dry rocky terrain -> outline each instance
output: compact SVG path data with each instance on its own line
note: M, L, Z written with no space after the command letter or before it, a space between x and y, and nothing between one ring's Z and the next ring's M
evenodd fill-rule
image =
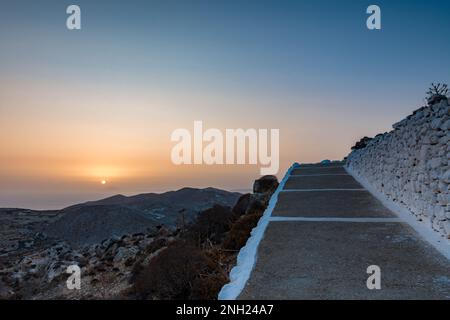
M143 271L162 252L172 248L175 243L192 243L193 253L214 261L209 271L221 277L210 277L212 290L207 290L208 297L214 296L227 280L228 272L234 262L235 256L259 218L277 184L276 177L266 177L255 182L255 193L243 195L210 188L200 190L188 188L166 194L158 202L154 194L129 197L118 196L99 201L73 206L60 211L37 211L18 209L0 209L1 224L0 283L0 299L159 299L164 297L157 292L147 293L147 288L138 287L135 283L145 283L148 275ZM65 272L70 264L81 267L81 290L68 290L66 283L69 275ZM232 220L244 225L247 229L236 228L232 230ZM222 250L221 244L225 239L230 250ZM220 254L220 262L210 257ZM151 215L152 210L160 213L156 217ZM165 275L171 273L162 265ZM135 280L139 276L144 279Z

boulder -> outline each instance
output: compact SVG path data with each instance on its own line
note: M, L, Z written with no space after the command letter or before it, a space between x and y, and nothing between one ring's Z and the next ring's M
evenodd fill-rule
M246 211L250 203L251 199L251 194L247 193L249 194L245 194L240 197L233 208L232 211L235 215L240 216L246 213Z
M253 187L253 193L271 193L277 188L279 183L278 182L277 177L272 175L266 175L257 180L255 180Z
M365 148L367 145L367 144L373 139L366 136L367 137L364 137L357 142L356 143L351 149L353 150L357 150Z
M139 251L138 247L133 246L129 248L121 247L118 249L116 254L113 260L115 264L123 264L131 259L134 261L134 260L136 256Z

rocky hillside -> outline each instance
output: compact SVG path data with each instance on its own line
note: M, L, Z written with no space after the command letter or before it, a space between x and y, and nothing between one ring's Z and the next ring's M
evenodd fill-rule
M151 216L145 216L140 210L118 205L93 205L89 206L75 208L64 214L59 220L54 222L44 229L45 234L54 238L62 239L74 246L81 246L94 244L106 239L114 237L119 237L123 235L144 232L150 233L155 232L160 224L158 220Z
M47 235L61 239L75 246L91 245L113 237L119 237L123 235L144 232L155 232L161 226L174 230L182 224L192 222L198 213L216 204L226 206L233 206L241 194L212 188L201 189L189 188L184 188L177 191L173 191L160 194L152 193L127 197L122 195L115 196L97 201L89 202L69 207L61 211L61 218L44 229Z
M364 138L354 147L347 160L347 165L352 172L369 183L379 192L406 208L419 219L430 224L432 228L446 237L450 237L450 101L444 96L435 95L429 102L428 106L422 107L401 121L393 125L393 131L379 135L372 139Z
M209 188L202 191L188 188L162 195L163 203L170 203L177 214L191 210L190 206L196 209L208 207L177 228L159 226L153 231L147 229L140 232L113 236L97 242L94 233L99 231L105 237L101 225L107 230L112 226L121 233L130 231L127 226L118 226L127 223L120 215L131 217L130 225L138 224L145 215L141 212L150 201L156 207L155 195L143 195L135 197L119 196L67 208L60 216L54 212L49 213L44 222L27 231L30 235L40 229L62 228L62 221L73 225L65 227L67 232L66 239L85 237L90 238L86 245L80 245L80 241L71 242L47 237L45 233L36 233L41 239L28 245L25 251L14 250L1 255L0 266L0 299L215 299L220 289L228 280L228 274L235 261L236 255L249 236L252 229L257 223L278 183L276 177L268 176L255 181L253 194L240 195ZM71 265L78 265L81 269L81 290L70 290L66 287L67 269ZM19 209L7 209L9 219L4 221L11 223L20 215L25 218L31 211ZM234 207L221 205L225 203L235 203ZM100 221L90 226L91 219ZM119 223L112 223L109 219L118 219ZM26 221L22 223L17 225L25 228ZM16 233L15 238L20 239L21 235ZM178 198L178 207L174 202ZM78 230L75 234L73 226Z

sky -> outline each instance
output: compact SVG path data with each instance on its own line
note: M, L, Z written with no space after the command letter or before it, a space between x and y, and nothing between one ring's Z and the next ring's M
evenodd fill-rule
M211 186L231 190L248 190L260 173L258 165L175 166L171 161L171 133L178 128L193 130L193 122L201 119L205 128L232 129L237 128L280 129L280 178L293 162L316 162L325 159L342 159L359 138L391 130L391 125L424 104L425 91L431 82L450 82L450 1L360 1L214 0L114 1L94 0L48 1L0 0L0 207L23 207L37 209L54 209L119 193L127 195L172 190L186 186L199 187ZM81 7L82 30L66 29L66 9L71 3ZM375 3L381 8L382 30L368 30L366 7Z

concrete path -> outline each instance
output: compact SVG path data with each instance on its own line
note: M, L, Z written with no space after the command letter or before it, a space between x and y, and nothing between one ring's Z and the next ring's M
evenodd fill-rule
M395 216L348 174L341 165L319 165L302 166L292 172L279 196L263 238L258 247L256 263L244 288L239 297L241 299L450 299L450 262L410 227ZM366 269L372 265L379 266L381 271L381 289L368 290L366 282L369 276Z

